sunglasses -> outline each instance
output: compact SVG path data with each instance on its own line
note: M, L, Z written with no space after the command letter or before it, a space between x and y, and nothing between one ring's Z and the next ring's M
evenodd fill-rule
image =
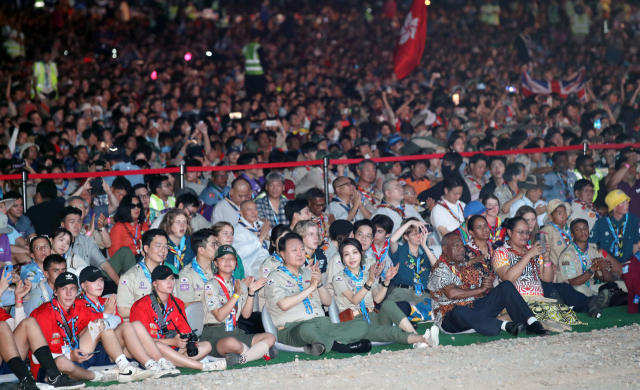
M143 209L143 205L140 203L136 203L138 204L132 204L131 208L134 209L132 208L137 208L142 210Z

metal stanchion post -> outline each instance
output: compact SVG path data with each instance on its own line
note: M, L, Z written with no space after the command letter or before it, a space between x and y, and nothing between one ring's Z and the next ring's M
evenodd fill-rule
M589 148L589 144L586 142L584 142L583 145L583 155L587 155Z
M183 162L181 165L180 163L180 185L181 189L184 188L186 168L186 166Z
M27 184L28 176L27 171L23 170L22 175L22 190L23 208L23 212L26 213L27 211Z
M329 158L324 156L323 163L324 187L326 205L329 206L329 175L328 177L329 169Z

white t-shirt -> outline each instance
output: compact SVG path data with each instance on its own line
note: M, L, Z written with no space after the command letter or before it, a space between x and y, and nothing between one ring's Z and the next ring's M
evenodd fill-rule
M261 266L265 259L267 259L270 255L268 251L259 240L255 233L250 231L239 223L234 228L234 239L232 245L242 260L245 272L245 277L253 276L257 279L262 278ZM257 224L253 227L259 229L261 224L255 223ZM243 220L245 224L250 225L247 221Z
M464 220L464 209L467 205L465 203L459 201L455 204L450 203L443 198L442 201L448 206L449 210L439 204L436 204L431 213L431 222L440 240L442 236L438 230L438 227L442 226L451 232L458 228Z

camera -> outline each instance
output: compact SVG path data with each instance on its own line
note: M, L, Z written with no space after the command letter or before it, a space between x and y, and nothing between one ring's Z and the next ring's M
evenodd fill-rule
M165 326L161 329L162 333L163 334L164 334L166 339L171 339L176 337L177 335L177 334L176 330L169 330L167 326Z
M180 335L180 338L183 339L187 340L187 346L186 344L187 354L190 358L191 357L198 355L198 349L196 345L198 339L194 332L192 330L192 332Z

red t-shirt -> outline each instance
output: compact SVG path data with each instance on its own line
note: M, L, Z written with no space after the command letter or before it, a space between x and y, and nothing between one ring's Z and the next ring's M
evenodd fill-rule
M3 309L0 309L0 321L5 321L12 318L12 316Z
M98 297L98 301L99 305L98 305L93 301L89 302L87 298L83 295L82 295L76 300L76 304L86 306L92 313L97 314L104 314L104 306L107 299L108 298ZM118 315L123 323L124 321L117 311L117 305L116 310L113 315Z
M130 322L139 321L143 324L152 337L162 339L166 337L160 330L161 328L156 313L153 308L151 302L153 295L147 295L134 303L131 308L129 318ZM167 316L165 321L167 325L168 330L177 330L181 333L190 333L191 329L185 318L178 311L174 303L174 299L183 313L185 313L185 307L183 301L174 297L169 299L166 309Z
M104 317L102 313L95 313L88 309L85 305L74 302L68 313L59 305L57 299L53 299L51 302L45 303L40 306L31 313L31 317L36 319L39 325L52 353L57 354L62 354L62 346L68 343L67 336L61 321L60 313L53 309L53 305L57 305L60 311L64 313L66 319L70 327L73 327L72 332L78 337L82 330L86 328L90 322Z

